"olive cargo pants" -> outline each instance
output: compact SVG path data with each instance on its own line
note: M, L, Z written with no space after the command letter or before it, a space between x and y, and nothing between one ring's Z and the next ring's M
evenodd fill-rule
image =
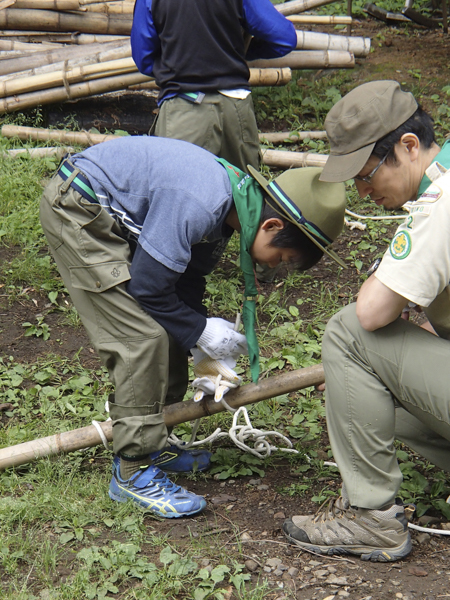
M450 341L440 338L401 318L387 326L370 333L361 327L356 315L355 304L351 304L332 317L326 328L322 349L326 386L326 410L327 424L332 450L352 505L363 508L376 509L393 502L402 481L393 442L398 439L441 469L450 471Z
M126 283L130 278L129 269L131 258L130 247L117 223L100 205L86 200L56 173L43 192L40 209L41 222L58 269L95 349L108 371L115 388L114 400L110 402L110 413L113 424L113 438L114 452L127 456L140 457L164 447L167 441L167 431L162 414L163 405L183 400L188 381L187 356L159 324L151 318L126 291Z

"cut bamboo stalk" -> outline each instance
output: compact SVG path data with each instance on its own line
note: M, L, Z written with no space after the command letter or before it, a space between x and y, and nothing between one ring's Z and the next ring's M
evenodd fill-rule
M6 9L14 4L16 0L0 0L0 10Z
M313 131L291 132L285 131L287 132L271 132L259 133L259 137L260 141L265 142L273 143L273 144L286 142L286 141L294 143L306 139L327 139L327 135L325 131Z
M96 33L129 35L131 31L132 17L118 15L114 16L105 15L94 13L80 15L46 10L21 9L9 8L0 12L0 27L7 29L38 29L46 31L66 31L70 32L75 31L86 33Z
M66 154L75 152L74 148L70 146L62 146L60 147L34 148L24 148L7 150L3 154L4 157L10 157L14 158L25 154L30 156L32 158L38 158L46 156L55 156L61 158Z
M80 9L89 12L103 13L108 14L112 14L133 15L134 7L134 3L128 2L123 2L123 0L112 2L98 2L90 4L85 5L81 5Z
M41 52L47 50L51 50L58 47L58 44L42 43L26 43L18 41L1 39L0 37L0 51L8 50L12 50L17 51L21 53L37 52Z
M290 15L286 18L295 24L314 24L323 25L327 24L334 25L351 25L353 21L351 16L340 16L334 15L335 16L326 15Z
M110 42L120 40L127 40L129 36L110 35L102 34L84 34L73 32L61 33L53 32L49 32L8 30L0 30L0 38L15 39L16 41L39 42L54 42L60 44L75 44L73 45L100 43Z
M32 77L28 76L4 81L0 81L0 98L39 90L43 90L63 85L66 86L83 81L113 76L138 71L132 57L128 58L60 70L50 72L38 75Z
M327 161L328 155L312 153L294 152L278 150L262 149L262 162L268 166L277 167L281 169L286 169L311 166L316 167L323 167Z
M89 63L102 62L131 55L131 45L129 39L124 40L118 40L106 43L98 43L90 45L83 45L75 48L70 46L28 55L3 61L0 65L0 76L32 69L65 61L73 61L76 59L89 58Z
M277 10L282 14L286 16L301 13L316 7L329 4L334 2L336 0L292 0L282 4L278 4L274 5Z
M39 91L6 98L0 100L0 113L8 113L40 105L59 103L80 98L124 89L129 86L149 80L148 77L139 73L129 73L122 75L102 78L75 84L71 86L52 88L48 90Z
M288 67L294 70L325 68L353 68L355 65L355 59L354 55L348 52L332 50L325 51L304 50L306 51L294 51L281 58L257 60L248 63L250 67L257 68Z
M91 425L86 427L27 442L6 448L0 449L0 470L20 466L42 457L53 456L100 445L102 440L96 428ZM227 393L226 400L227 404L234 409L271 398L323 383L324 379L323 365L319 364L314 366L283 373L263 380L255 384L248 384ZM214 401L213 397L207 395L202 402L197 403L191 400L170 405L163 409L164 421L168 427L216 414L225 410L222 404ZM99 424L107 440L112 441L112 421L107 421Z
M297 49L318 50L343 51L349 52L353 54L357 57L364 57L368 55L370 51L370 38L336 35L314 32L301 31L297 30Z
M63 11L78 10L80 9L80 5L78 0L15 0L14 8L27 9L35 9L58 10Z
M61 130L57 130L10 125L3 125L1 129L1 136L8 138L12 138L16 137L24 141L58 141L65 144L73 144L89 146L120 137L112 134L107 135L99 134L92 134L88 132L76 132Z

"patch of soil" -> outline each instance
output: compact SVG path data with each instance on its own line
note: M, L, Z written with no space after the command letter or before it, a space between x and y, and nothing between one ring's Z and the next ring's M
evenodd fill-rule
M405 600L442 598L448 596L450 570L447 565L450 547L445 536L424 537L413 530L413 552L407 559L398 563L368 563L357 559L317 556L302 552L287 543L281 529L284 519L295 514L310 514L318 510L309 493L306 497L284 495L279 491L300 479L287 460L276 459L260 482L250 481L257 478L242 477L234 481L221 482L210 477L193 479L179 478L179 483L207 498L208 507L198 518L158 521L146 516L149 527L161 534L167 533L176 545L190 544L197 537L211 540L211 548L224 547L242 562L246 561L253 580L267 579L273 587L272 599L295 598L302 600L341 598L382 600L397 598ZM440 90L449 80L450 35L418 28L387 27L374 20L356 22L353 28L353 35L371 36L373 51L366 59L357 61L357 66L351 73L352 85L373 79L395 79L426 91L427 96ZM31 362L50 353L72 358L82 348L80 358L85 365L93 367L99 363L82 328L75 329L64 324L62 314L49 312L48 299L38 294L28 282L26 291L11 304L4 286L0 288L0 351L3 356L12 356L16 361ZM339 283L339 294L344 304L357 293L359 283L357 271L353 268L344 272ZM42 313L51 329L51 337L47 341L34 337L24 337L23 322L33 322ZM335 272L330 261L325 258L310 273L332 289L336 287ZM127 128L121 103L108 108L111 128ZM345 249L350 240L357 241L361 232L347 230L336 246ZM104 117L88 113L82 126L89 128L95 120L99 129L106 126ZM336 490L340 481L326 479L315 484L318 492L324 485ZM0 248L0 260L4 263L13 258L10 250ZM277 282L263 285L263 291L268 293L276 288ZM105 461L96 459L95 467L109 469ZM369 253L362 258L365 268L373 261ZM63 105L63 110L75 111L75 105ZM301 296L305 290L292 291L293 302L296 293ZM309 306L301 316L307 321ZM329 444L324 434L322 449ZM319 30L335 33L333 28ZM138 127L147 128L150 123Z

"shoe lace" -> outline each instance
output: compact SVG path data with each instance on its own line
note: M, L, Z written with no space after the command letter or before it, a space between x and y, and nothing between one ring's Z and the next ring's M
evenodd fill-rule
M348 515L349 511L353 514L353 513L347 499L340 496L337 498L332 498L324 501L319 508L313 520L315 523L338 519Z

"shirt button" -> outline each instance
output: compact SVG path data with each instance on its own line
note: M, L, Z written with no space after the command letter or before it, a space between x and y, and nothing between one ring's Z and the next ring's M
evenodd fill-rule
M96 282L95 284L97 288L100 288L101 287L101 283L100 281L96 281Z

